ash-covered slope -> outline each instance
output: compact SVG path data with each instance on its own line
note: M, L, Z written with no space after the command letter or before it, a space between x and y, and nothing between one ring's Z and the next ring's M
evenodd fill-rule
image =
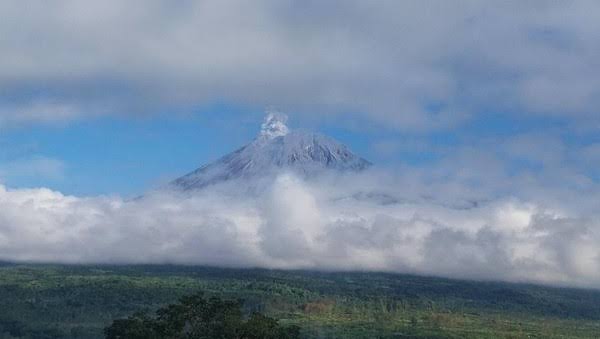
M171 185L176 189L193 190L233 179L253 179L273 175L283 170L289 170L306 177L312 176L327 170L340 171L360 171L372 166L370 162L354 154L344 145L326 136L314 133L299 131L290 131L286 125L287 117L280 113L270 112L265 119L260 133L254 141L210 164L205 165L190 173L173 181Z

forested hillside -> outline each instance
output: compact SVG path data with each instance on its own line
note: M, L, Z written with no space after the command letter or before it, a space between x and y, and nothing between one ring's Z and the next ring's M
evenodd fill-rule
M283 326L298 325L302 338L371 338L375 337L456 338L518 338L523 337L554 338L595 338L600 332L600 291L544 287L530 285L464 281L380 273L334 273L171 266L73 266L4 264L0 268L0 338L102 338L104 328L117 319L125 318L139 311L151 312L184 296L203 291L207 297L216 296L231 300L243 299L242 310L245 317L256 311L277 319Z

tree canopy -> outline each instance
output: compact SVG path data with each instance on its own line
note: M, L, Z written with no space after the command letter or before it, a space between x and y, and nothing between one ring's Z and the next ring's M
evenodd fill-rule
M218 297L204 298L204 294L200 293L181 298L178 303L169 305L157 310L155 316L150 316L146 313L137 313L125 319L114 320L112 324L104 330L107 339L202 339L206 338L231 339L292 339L299 338L299 329L296 325L286 327L279 324L277 320L255 312L246 319L241 309L242 304L241 300L224 300Z

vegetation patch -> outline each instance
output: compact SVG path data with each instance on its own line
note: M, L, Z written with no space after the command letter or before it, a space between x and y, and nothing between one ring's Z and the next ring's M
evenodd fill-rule
M0 338L105 338L104 329L118 320L132 319L136 322L156 318L156 312L170 305L181 303L182 298L202 291L204 300L242 301L237 306L242 324L257 313L285 328L297 326L301 338L597 338L600 331L600 291L545 287L532 285L466 281L381 273L335 273L249 269L229 269L183 266L105 266L17 265L0 265Z

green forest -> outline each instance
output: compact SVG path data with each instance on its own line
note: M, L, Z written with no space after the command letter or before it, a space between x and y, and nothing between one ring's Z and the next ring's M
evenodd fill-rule
M190 266L148 265L141 266L4 264L0 264L0 338L106 338L121 326L140 326L150 328L162 328L172 309L191 309L192 305L214 305L220 305L238 333L257 333L258 329L268 327L269 331L301 338L598 338L600 334L600 291L493 282L480 282L384 273L291 271L255 269L231 269ZM223 316L213 313L199 313L211 319Z

